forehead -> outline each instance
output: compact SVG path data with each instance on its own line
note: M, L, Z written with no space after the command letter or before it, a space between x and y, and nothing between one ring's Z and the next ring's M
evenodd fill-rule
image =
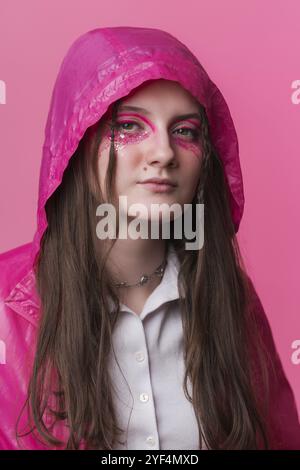
M127 105L134 105L145 108L151 112L155 113L163 110L166 105L170 109L175 108L179 111L185 110L186 111L192 111L197 112L199 107L198 101L185 89L178 82L164 79L157 79L155 80L149 80L143 83L138 87L133 90L125 97L120 100L120 107Z

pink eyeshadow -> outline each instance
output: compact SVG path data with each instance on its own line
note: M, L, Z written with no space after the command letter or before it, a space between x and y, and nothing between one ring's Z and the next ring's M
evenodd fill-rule
M129 116L137 117L143 121L150 126L153 132L155 131L155 128L151 122L143 116L142 116L137 113L122 113L117 116L119 117L131 117Z

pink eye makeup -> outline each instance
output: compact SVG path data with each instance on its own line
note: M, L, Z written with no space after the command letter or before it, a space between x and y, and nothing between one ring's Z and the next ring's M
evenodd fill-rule
M153 124L145 117L137 113L121 113L117 116L120 117L135 117L141 120L147 124L151 128L153 132L155 132L155 128Z
M123 145L132 144L136 144L140 142L148 137L150 133L150 131L141 127L141 125L136 122L129 119L121 119L117 118L115 126L115 140L116 144ZM109 136L109 140L112 140L110 134Z
M116 119L114 131L114 140L117 147L132 144L136 144L149 137L151 130L154 134L157 128L144 116L138 113L119 113ZM183 124L172 131L175 144L186 150L191 152L198 156L199 156L200 138L200 123L198 119L185 119ZM110 119L107 125L107 129L105 136L108 140L107 145L110 145L111 139L111 128L112 122ZM143 122L149 127L147 129L140 123ZM138 122L130 118L130 117L139 119L141 122ZM175 123L180 123L183 119L178 119ZM189 126L184 124L191 124Z
M174 132L180 132L175 135L175 143L179 146L185 150L192 152L195 156L199 158L199 151L201 148L201 137L200 124L198 120L188 119L184 121L193 125L193 127L189 127L184 125L184 124L175 130Z
M117 119L115 124L114 133L114 142L117 149L121 146L133 144L137 144L148 137L150 133L149 130L143 129L138 123L128 119L124 120ZM105 141L105 147L109 147L112 140L111 131L110 127L112 123L110 121L107 125L107 129L104 135Z
M144 117L139 114L135 113L119 113L116 119L114 130L114 139L115 145L117 149L121 146L133 144L137 144L147 138L150 134L151 130L155 131L154 130L154 126ZM112 121L110 118L107 123L107 128L104 134L105 140L104 146L109 147L112 140L111 133L111 129ZM128 118L131 117L135 117L146 123L150 128L146 129L140 123Z

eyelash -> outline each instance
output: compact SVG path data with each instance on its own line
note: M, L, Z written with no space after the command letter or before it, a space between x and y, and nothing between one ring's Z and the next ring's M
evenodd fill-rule
M196 129L194 129L186 127L182 127L180 128L175 130L187 130L191 132L193 138L196 139L199 137L199 131ZM130 121L126 121L118 122L117 120L116 124L116 128L120 128L122 125L127 124L132 124L137 126L140 128L139 124L135 123L137 122ZM125 130L129 130L127 129L122 129Z

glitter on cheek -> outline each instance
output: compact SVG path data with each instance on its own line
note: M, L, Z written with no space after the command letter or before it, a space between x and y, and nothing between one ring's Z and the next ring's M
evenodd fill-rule
M149 131L143 130L136 132L127 132L120 130L116 129L114 133L114 142L116 149L129 145L136 144L146 139L150 135ZM112 138L110 129L108 129L103 137L103 147L106 149L111 146Z
M149 136L149 132L147 131L130 132L126 133L121 131L115 135L115 139L116 143L124 145L133 144L139 143L145 139Z

